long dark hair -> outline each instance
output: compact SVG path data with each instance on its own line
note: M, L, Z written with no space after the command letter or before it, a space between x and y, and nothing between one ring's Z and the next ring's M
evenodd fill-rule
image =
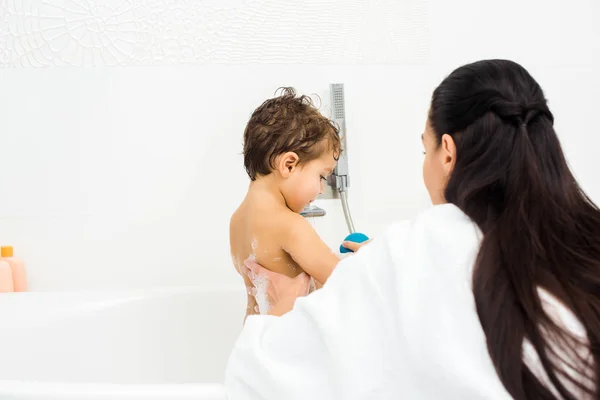
M487 339L488 350L502 384L515 399L578 399L583 393L586 397L599 398L600 366L600 211L578 185L567 164L553 126L554 119L540 86L521 65L507 60L486 60L460 67L445 79L433 93L429 121L439 143L443 134L451 135L456 145L456 161L445 191L445 201L455 204L480 227L483 237L473 274L473 291L479 318ZM564 304L580 321L587 334L583 340L564 328L547 311L537 289L543 289ZM545 384L523 359L523 342L532 344L551 385Z

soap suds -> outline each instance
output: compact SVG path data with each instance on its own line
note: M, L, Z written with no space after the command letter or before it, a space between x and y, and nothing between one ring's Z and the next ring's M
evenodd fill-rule
M256 293L255 297L258 309L258 313L262 315L262 314L266 314L270 311L270 306L267 295L268 279L263 276L258 276L252 281L256 289Z
M313 277L311 277L309 283L309 293L310 293L316 290L316 285L315 281Z
M250 278L256 290L255 297L258 309L258 314L267 314L270 308L267 293L268 284L268 280L265 276L255 275L251 275ZM256 251L258 247L258 242L256 238L254 238L251 244L252 252L248 259L250 261L256 262Z

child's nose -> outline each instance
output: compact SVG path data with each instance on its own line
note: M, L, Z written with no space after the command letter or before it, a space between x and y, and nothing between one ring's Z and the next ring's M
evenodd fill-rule
M322 194L324 191L324 182L322 179L320 182L320 187L319 194Z

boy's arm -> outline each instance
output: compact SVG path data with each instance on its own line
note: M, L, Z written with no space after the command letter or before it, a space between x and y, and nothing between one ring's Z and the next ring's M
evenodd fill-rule
M287 221L283 224L284 228L281 235L282 241L282 247L303 270L317 281L322 284L326 282L335 267L340 260L328 246L323 242L310 223L303 217L297 214L290 214Z

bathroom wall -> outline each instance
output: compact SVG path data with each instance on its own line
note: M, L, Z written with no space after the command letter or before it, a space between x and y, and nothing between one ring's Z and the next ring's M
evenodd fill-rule
M321 97L323 113L328 114L328 83L345 83L351 185L350 203L357 229L376 237L391 221L411 216L430 205L421 181L422 150L420 141L431 91L447 73L461 64L483 58L511 58L524 64L544 87L556 117L556 126L574 171L590 197L600 203L600 185L592 159L600 142L600 134L592 123L598 103L596 94L600 89L600 28L593 19L600 14L598 1L505 1L500 4L470 0L335 1L241 0L186 1L146 0L120 1L0 0L0 186L0 244L11 244L28 263L32 290L70 290L238 282L228 251L228 219L246 192L248 182L240 156L242 132L251 111L283 85ZM315 227L331 247L336 247L346 232L339 201L323 200L317 203L328 211L327 217L312 219Z

